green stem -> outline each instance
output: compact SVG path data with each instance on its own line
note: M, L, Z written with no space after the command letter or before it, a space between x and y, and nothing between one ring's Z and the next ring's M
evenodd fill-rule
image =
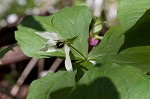
M94 35L94 38L101 40L103 39L103 36Z
M71 45L69 45L72 49L78 53L85 61L86 59L86 57L74 47Z

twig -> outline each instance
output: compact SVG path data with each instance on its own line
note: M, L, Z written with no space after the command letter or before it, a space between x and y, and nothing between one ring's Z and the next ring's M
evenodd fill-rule
M63 60L59 58L57 58L51 66L49 70L49 71L53 73L53 72L57 71L56 70L62 62Z
M5 65L14 63L24 60L29 59L29 57L25 56L23 52L21 50L19 46L16 46L12 49L14 50L11 50L5 54L3 58L0 59L0 65Z
M43 58L41 59L39 59L38 64L38 76L40 76L40 74L44 69L44 65L45 59Z
M17 81L17 82L13 87L11 91L11 95L15 96L18 92L20 88L20 85L21 87L23 83L26 78L33 68L39 59L35 58L32 58L29 63L28 63L26 67Z

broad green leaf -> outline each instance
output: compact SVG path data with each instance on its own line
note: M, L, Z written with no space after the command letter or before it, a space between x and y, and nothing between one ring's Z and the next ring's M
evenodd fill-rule
M80 51L81 54L85 57L87 56L88 52L88 30L92 17L90 10L87 7L83 6L79 6L75 7L67 7L63 9L55 14L47 17L42 17L38 16L31 18L32 17L28 17L21 23L23 24L18 26L18 30L15 34L16 39L21 47L21 48L25 54L31 57L42 57L43 55L58 56L63 56L64 54L64 52L46 53L38 53L38 50L42 47L43 47L46 42L46 40L40 37L33 32L39 31L37 32L55 32L59 34L62 39L69 39L75 37L77 37L76 41L73 43L73 47ZM83 58L79 53L73 50L72 51L76 57L81 58Z
M150 9L150 6L146 5L149 4L150 4L150 1L148 0L143 1L137 0L132 0L131 5L129 2L125 2L129 0L121 0L119 3L119 9L118 16L120 20L120 24L117 26L113 27L108 31L104 37L104 38L100 44L91 51L89 55L89 59L97 60L100 62L103 57L104 56L109 54L111 61L126 65L130 65L135 66L146 72L150 71L149 67L150 63L149 44L150 46L149 40L150 36L150 32L149 28L150 24L150 12L148 9ZM128 4L130 4L126 7L128 8L124 7ZM142 4L141 5L141 6L138 5ZM134 3L135 1L135 5ZM133 14L134 12L134 16Z
M148 10L142 18L141 16L141 18L131 29L126 32L124 42L122 46L120 48L117 55L111 55L113 61L118 63L128 65L132 65L137 67L144 71L146 73L150 71L150 40L149 42L150 36L150 10Z
M56 32L60 34L61 37L65 39L67 38L71 38L77 36L79 37L77 39L76 42L74 42L73 46L79 51L86 57L87 57L88 51L88 42L87 42L88 40L89 26L91 22L92 18L92 16L90 10L84 6L80 7L78 7L66 8L61 11L55 15L52 21L52 25L55 29ZM77 54L74 50L72 50L74 54L75 53L76 53L76 56L81 57L78 52Z
M51 28L50 24L50 20L53 18L50 16L46 17L36 16L34 18L30 16L29 16L25 17L25 18L21 24L21 25L18 26L18 31L15 32L15 37L17 41L17 42L23 51L27 56L34 57L46 57L42 55L47 54L49 53L40 53L38 52L40 48L42 48L45 44L47 40L41 37L34 33L34 32L39 31L46 31L53 32L55 31ZM54 52L54 54L57 56L62 56L62 54L58 52L56 52L58 53Z
M81 79L74 88L67 96L65 99L149 99L150 95L150 77L145 75L139 70L133 67L129 66L121 66L117 64L108 64L103 66L99 65L98 66L100 67L96 67L88 71Z
M99 64L95 67L86 72L85 74L76 84L75 79L76 72L70 74L66 72L62 71L52 74L49 74L42 78L33 82L30 87L29 92L27 99L149 99L150 95L150 89L149 91L150 83L150 77L146 75L143 74L140 70L130 66L123 66L116 64L112 63L114 64L107 64L103 65ZM80 71L79 74L81 73Z
M99 45L99 49L98 49L93 52L92 53L98 56L91 55L92 58L93 56L93 59L97 60L100 62L101 62L101 58L99 57L102 57L108 54L113 62L125 65L131 65L137 67L146 73L150 71L150 44L149 40L150 36L150 16L150 10L148 10L138 21L134 26L125 33L125 35L123 35L116 39L115 36L116 38L117 33L120 33L121 29L120 27L116 27L109 30L104 38L104 41L107 40L105 41L110 40L107 42L103 42L103 43ZM98 52L99 50L99 54Z
M75 76L75 81L78 82L87 71L94 67L94 64L92 62L88 61L85 61L81 62L74 62L73 65L73 70L77 70L77 72Z
M108 31L105 35L104 38L101 43L97 46L90 52L89 57L90 59L99 58L102 56L103 56L107 53L109 52L107 51L113 51L111 50L110 50L110 46L114 46L114 49L119 49L118 48L118 47L116 48L116 44L122 45L122 44L124 41L124 36L125 32L131 28L140 18L141 17L143 16L146 11L146 10L150 9L150 1L148 0L140 1L142 0L131 0L133 1L127 0L120 0L118 6L119 4L118 13L118 17L120 21L120 24L117 26L113 27L109 30Z
M100 62L101 62L102 58L106 56L107 55L111 55L109 54L114 53L116 54L123 43L123 40L124 36L120 36L120 38L115 37L119 34L117 33L120 33L122 31L120 27L118 26L114 27L111 28L107 31L99 45L95 46L92 50L93 51L90 51L88 58L90 60L94 60Z
M75 84L75 76L76 72L59 71L59 72L51 74L52 73L48 73L45 77L39 79L32 82L29 89L29 94L27 95L27 99L66 99L64 98L66 94L70 91Z
M139 20L141 16L143 16L146 11L146 10L150 9L150 0L119 0L118 15L119 21L120 19L120 23L122 26L123 30L125 30L125 31L129 29Z
M80 65L80 63L74 63L73 66L74 68L74 72L60 71L59 71L55 73L49 73L44 77L39 79L32 82L29 89L29 94L27 95L27 99L65 99L66 95L70 92L75 85L83 76L88 70L88 69Z

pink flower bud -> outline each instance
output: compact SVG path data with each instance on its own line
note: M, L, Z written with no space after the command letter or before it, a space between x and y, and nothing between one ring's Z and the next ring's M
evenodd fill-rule
M99 42L99 40L95 38L90 38L89 41L90 46L96 46Z

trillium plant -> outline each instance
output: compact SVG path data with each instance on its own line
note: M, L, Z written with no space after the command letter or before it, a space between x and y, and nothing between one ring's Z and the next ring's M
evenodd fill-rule
M20 47L25 54L30 57L44 58L57 57L61 58L65 60L65 65L63 69L61 69L54 73L49 73L45 76L32 82L30 86L28 94L26 99L150 99L150 76L149 78L150 70L150 0L131 0L133 1L125 0L118 0L118 25L110 27L110 28L105 34L102 38L100 42L96 40L96 44L92 44L92 50L90 47L90 43L94 41L89 42L89 38L93 40L98 39L89 37L91 31L89 27L91 27L92 20L93 16L91 11L88 7L84 6L80 6L66 7L54 14L49 16L26 16L19 26L18 24L18 29L15 33L15 37ZM96 64L92 64L94 60Z

